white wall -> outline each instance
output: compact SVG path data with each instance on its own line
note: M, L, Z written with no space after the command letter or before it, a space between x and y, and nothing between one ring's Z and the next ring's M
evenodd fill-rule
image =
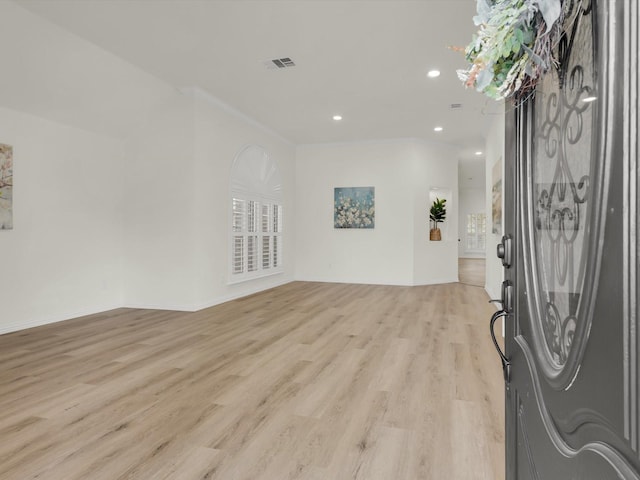
M486 283L485 288L491 299L500 298L501 288L501 284L503 280L503 268L500 260L496 256L496 245L501 242L502 233L492 234L492 188L493 184L492 175L492 170L496 162L500 162L500 166L504 185L504 175L505 119L503 114L496 116L492 124L487 138L485 150L486 152L486 190L487 234L486 277ZM504 193L502 197L504 204Z
M471 214L486 213L486 197L484 188L460 188L459 193L459 207L458 228L460 241L458 244L458 256L461 258L485 258L485 251L479 252L469 252L466 248L466 239L467 215Z
M0 230L0 333L110 309L121 306L123 301L122 274L123 230L122 226L124 149L122 142L75 128L66 126L0 107L0 142L12 145L14 150L14 230Z
M457 263L455 254L449 259L447 242L428 242L428 196L431 186L448 187L454 192L456 188L457 163L448 147L428 145L419 141L403 140L397 141L300 146L297 150L296 185L296 243L297 247L296 280L407 285L457 280ZM374 229L333 229L334 187L375 186L376 216ZM456 219L455 201L450 214ZM453 238L458 233L454 224Z
M195 254L194 250L195 234L195 182L194 145L195 133L194 106L191 99L174 91L154 108L154 112L145 128L127 142L127 165L124 173L125 185L125 263L124 278L125 305L134 307L189 310L196 302Z

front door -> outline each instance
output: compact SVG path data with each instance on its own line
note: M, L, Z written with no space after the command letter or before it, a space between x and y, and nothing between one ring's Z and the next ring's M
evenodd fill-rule
M505 183L505 237L499 249L505 268L503 303L506 328L504 360L506 403L507 480L578 480L640 479L640 365L638 311L639 210L637 150L638 66L638 0L563 0L568 9L562 39L556 47L557 66L542 79L532 97L507 113Z

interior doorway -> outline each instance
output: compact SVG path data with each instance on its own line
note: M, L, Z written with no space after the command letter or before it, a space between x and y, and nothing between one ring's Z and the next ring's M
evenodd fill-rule
M485 262L487 238L487 230L488 220L486 210L486 186L485 163L484 158L479 157L472 160L460 160L458 174L459 198L458 225L458 275L460 283L482 287L485 287Z

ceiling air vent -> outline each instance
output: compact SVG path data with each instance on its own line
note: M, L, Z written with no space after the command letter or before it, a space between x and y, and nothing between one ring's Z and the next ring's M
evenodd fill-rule
M267 69L273 69L277 68L280 69L293 67L297 64L289 57L283 57L285 58L274 59L263 62Z
M458 110L462 109L463 105L460 103L454 103L450 104L450 109L453 110Z

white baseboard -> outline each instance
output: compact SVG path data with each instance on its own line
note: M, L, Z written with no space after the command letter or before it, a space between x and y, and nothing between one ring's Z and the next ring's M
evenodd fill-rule
M257 288L221 296L193 305L193 311L197 311L224 303L230 301L234 300L282 286L292 282L295 280L287 279L273 284L265 288Z
M194 312L217 305L251 295L287 284L294 280L287 279L282 281L274 283L266 287L265 286L257 287L235 293L215 297L203 302L187 304L166 304L129 302L125 303L124 307L128 308L177 311Z
M33 318L26 321L4 324L0 324L0 334L4 334L55 323L71 319L104 312L122 307L122 304L106 304L78 310L69 311L62 313Z

